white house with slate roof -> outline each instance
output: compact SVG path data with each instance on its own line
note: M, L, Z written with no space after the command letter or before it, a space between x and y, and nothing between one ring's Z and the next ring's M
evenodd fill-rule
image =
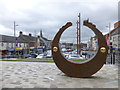
M19 53L24 54L22 53L27 54L31 53L30 52L30 51L34 51L35 53L35 50L40 49L42 49L43 52L43 48L40 47L47 47L45 48L50 49L51 47L51 45L48 39L47 39L42 36L41 36L35 37L31 35L33 34L26 35L22 34L24 33L20 31L19 36L17 37L4 35L0 35L0 51L2 54L3 55L10 55L8 54L14 55ZM42 31L41 34L42 35Z
M2 54L2 55L15 54L14 50L15 52L15 49L17 53L19 50L25 49L28 43L24 41L20 38L11 36L4 35L0 35L1 39L0 40L0 50Z
M0 48L1 46L0 50L5 51L9 50L7 49L11 49L12 50L15 46L15 37L12 36L0 35L1 39L0 40Z

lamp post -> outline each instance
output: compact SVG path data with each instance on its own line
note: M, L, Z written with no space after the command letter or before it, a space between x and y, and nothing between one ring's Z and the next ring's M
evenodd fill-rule
M14 20L14 38L16 35L16 26L18 26L15 22Z
M16 34L16 26L18 26L15 22L14 20L14 32L15 44L15 50L16 48L16 39L17 41ZM15 52L16 54L16 49Z
M105 27L108 27L109 32L108 37L109 35L109 51L111 62L111 64L113 64L113 60L111 59L113 59L112 54L112 48L111 35L111 25L110 22L108 26Z
M111 37L110 31L111 27L110 22L108 26L109 30L109 40L111 40L110 36Z
M105 27L107 27L109 31L108 32L110 33L108 33L109 45L109 51L111 49L110 44L111 46L111 32L110 34L111 30L110 31L111 27L111 24L109 22L108 26Z

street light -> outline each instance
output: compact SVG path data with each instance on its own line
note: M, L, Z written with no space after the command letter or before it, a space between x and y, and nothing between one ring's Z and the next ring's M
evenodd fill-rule
M109 41L109 50L110 50L111 38L111 33L110 35L111 31L111 25L110 22L108 26L105 27L107 27L109 31L108 35L109 39L108 37Z
M15 34L16 30L16 26L18 26L15 22L14 20L14 32L15 44L15 50L17 45L16 44L17 38L15 38L16 36L16 32ZM15 52L16 54L16 49Z
M15 29L16 31L16 26L18 26L15 22L14 20L14 38L16 36L15 33L16 35L15 31L16 33Z
M110 22L108 26L105 27L108 27L109 31L109 52L111 60L111 65L113 62L112 57L113 59L112 54L112 48L111 35L111 25Z

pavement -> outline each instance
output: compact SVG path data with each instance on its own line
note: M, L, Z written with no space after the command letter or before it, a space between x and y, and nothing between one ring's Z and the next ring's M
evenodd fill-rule
M118 88L118 67L115 65L105 65L95 74L91 77L87 78L76 78L67 76L59 70L55 64L54 63L50 63L32 62L14 62L0 61L0 88Z

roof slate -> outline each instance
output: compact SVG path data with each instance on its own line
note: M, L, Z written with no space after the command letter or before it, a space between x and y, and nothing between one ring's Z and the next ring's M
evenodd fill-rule
M36 42L36 41L38 37L37 37L26 35L20 34L22 35L20 35L17 37L4 35L0 35L0 42L6 42L15 43L17 41L19 43L25 43L32 42ZM49 40L43 37L42 38L47 41ZM40 38L39 39L42 41ZM17 39L17 40L16 41L16 39Z
M4 35L0 35L1 39L0 38L0 42L10 42L14 43L15 41L15 37L11 36Z
M120 34L120 27L117 28L116 29L115 27L114 32L113 31L111 35L115 35Z
M35 42L37 38L32 36L24 35L20 35L19 38L21 38L23 41L28 42Z
M0 35L1 39L0 38L0 42L8 42L13 43L17 41L19 43L31 42L35 42L35 37L31 37L26 35L24 35L21 37L22 36L17 37L4 35Z

